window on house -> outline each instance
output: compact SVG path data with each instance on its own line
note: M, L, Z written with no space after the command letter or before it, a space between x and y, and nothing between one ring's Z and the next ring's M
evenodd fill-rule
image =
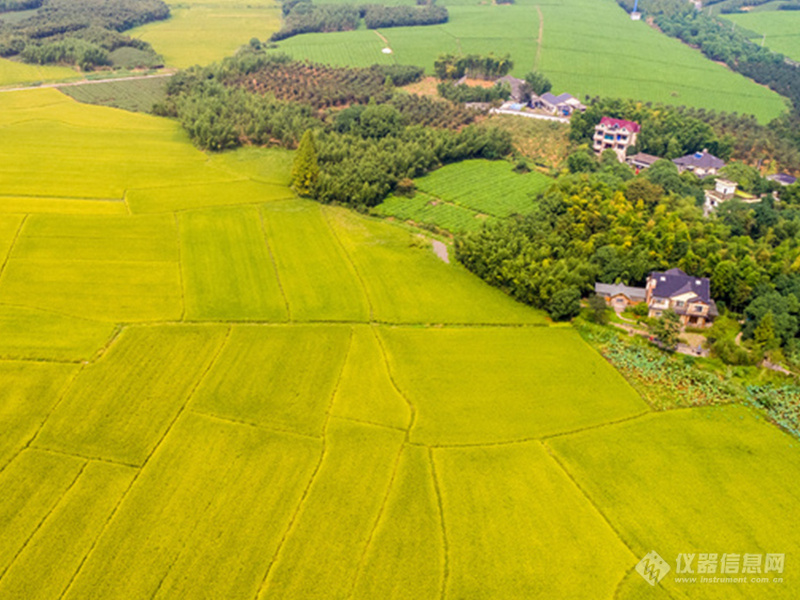
M683 307L685 304L685 302L683 301L676 301L676 306L679 307Z

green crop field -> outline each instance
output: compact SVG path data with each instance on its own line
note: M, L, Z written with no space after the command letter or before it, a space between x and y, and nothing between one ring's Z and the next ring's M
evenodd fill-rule
M446 166L416 181L417 187L430 195L481 213L497 217L506 217L516 214L524 215L533 211L535 203L535 197L549 186L551 179L537 172L532 172L521 175L514 173L511 163L503 161L473 160Z
M800 61L800 11L782 11L774 10L740 14L728 14L723 16L737 26L758 34L752 41L759 44L763 42L768 48L783 54L796 61Z
M658 413L570 326L560 326L437 256L422 232L338 207L297 199L288 186L292 152L254 147L212 156L196 150L174 121L76 102L55 90L0 93L0 505L0 598L35 600L222 598L229 600L540 598L724 598L789 598L796 594L797 512L798 442L743 407L697 408ZM453 215L525 213L550 180L537 174L516 175L508 163L473 162L446 167L420 180L420 201L438 197ZM785 584L684 587L672 574L653 589L633 571L641 556L653 549L674 564L678 553L786 553Z
M31 84L36 84L47 81L75 79L80 76L75 70L63 67L32 65L27 64L0 58L0 86L7 86Z
M707 59L699 52L648 27L644 21L635 22L612 0L568 0L541 2L526 0L512 5L480 3L445 2L450 15L449 23L434 26L387 28L379 32L388 42L393 54L381 53L386 45L374 31L360 30L349 32L299 35L279 43L279 50L295 57L331 64L363 66L379 63L417 64L432 72L434 59L442 53L481 53L510 54L515 64L513 74L520 77L536 66L552 81L556 93L568 92L580 99L587 95L632 98L756 115L764 123L786 111L786 101L775 93Z
M132 80L126 80L88 84L75 86L67 86L59 88L61 92L81 102L113 107L138 112L150 112L154 104L166 98L166 79L162 77L152 77Z
M414 197L390 196L375 208L375 213L387 217L391 217L423 226L430 226L456 233L475 231L481 228L484 223L493 219L477 211L450 203L423 193L416 193Z
M205 65L230 55L253 37L263 40L269 38L270 34L280 28L280 5L273 0L250 0L246 2L222 0L189 0L171 4L171 17L165 21L150 23L130 31L129 35L149 42L158 53L162 55L168 66L184 68L197 64Z

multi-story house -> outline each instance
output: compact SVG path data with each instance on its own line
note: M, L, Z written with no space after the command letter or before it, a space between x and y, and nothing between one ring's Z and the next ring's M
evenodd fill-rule
M710 282L708 278L694 277L688 275L680 269L674 268L663 272L652 272L648 278L646 286L646 301L649 306L649 317L660 317L664 311L671 309L679 315L682 325L687 326L702 327L710 325L718 314L716 305L710 294Z
M613 118L604 116L596 127L593 139L593 149L598 155L609 149L613 150L617 155L619 162L625 162L626 154L628 148L635 145L640 128L640 124L630 121Z

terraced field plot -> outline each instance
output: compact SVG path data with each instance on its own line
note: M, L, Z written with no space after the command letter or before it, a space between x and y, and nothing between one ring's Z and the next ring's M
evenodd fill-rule
M50 600L95 598L355 599L578 598L589 588L593 598L687 597L674 578L653 589L631 569L653 547L674 561L675 552L797 552L797 442L738 407L653 413L620 376L570 328L550 326L546 318L433 255L429 240L397 226L338 208L294 199L287 185L292 153L254 148L209 157L191 148L185 136L170 121L77 103L51 90L0 95L0 131L25 144L3 149L2 185L15 190L0 202L0 597ZM787 558L786 587L691 588L691 597L785 598L798 585ZM99 206L120 206L120 214L96 214ZM508 169L481 163L464 169Z
M163 101L166 97L166 87L167 79L163 77L152 77L132 80L115 81L75 86L67 86L59 88L61 92L81 102L141 112L149 112L156 102Z
M349 32L299 35L281 42L278 49L296 58L340 65L367 66L378 63L418 64L432 74L435 58L443 53L510 54L515 64L513 74L521 77L535 66L547 75L557 93L568 92L579 98L589 95L631 98L756 115L760 121L766 123L786 110L785 100L775 93L706 59L701 53L648 27L643 21L635 22L612 0L568 0L540 2L525 0L512 5L481 4L462 2L445 2L450 15L449 23L434 26L380 29L393 54L382 54L385 43L372 31L360 30ZM539 26L543 37L539 43ZM543 18L540 24L539 9Z
M375 208L375 213L382 216L391 217L423 226L430 226L456 233L461 233L479 230L485 222L494 220L489 217L478 212L458 205L449 203L424 193L417 193L412 197L390 196Z
M532 172L520 175L514 172L511 164L505 161L472 160L443 167L416 181L417 187L430 195L480 213L497 217L508 217L515 214L527 214L534 210L536 196L547 188L553 180L537 172Z

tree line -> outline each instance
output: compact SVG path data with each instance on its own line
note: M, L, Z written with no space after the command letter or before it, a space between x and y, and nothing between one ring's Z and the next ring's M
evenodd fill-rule
M508 54L498 57L491 53L485 56L473 54L464 55L442 54L438 56L434 63L434 71L437 78L441 80L451 80L466 77L485 79L495 79L507 75L515 65Z
M447 9L426 3L418 6L387 6L375 4L357 5L353 4L317 5L310 0L286 0L281 4L284 21L282 28L271 35L270 40L276 42L303 33L348 31L356 29L363 18L367 29L407 26L429 25L447 22L449 17Z
M506 85L496 85L488 88L477 86L470 86L463 84L457 85L451 82L440 82L437 86L437 91L440 96L454 102L461 103L489 103L501 100L507 100L510 96L510 88Z
M170 15L168 6L161 0L44 0L36 13L18 22L0 24L0 56L8 57L18 55L24 60L41 64L50 63L61 63L74 64L86 69L111 64L109 53L117 48L129 46L157 56L148 43L120 34L125 30L156 20L166 19Z

